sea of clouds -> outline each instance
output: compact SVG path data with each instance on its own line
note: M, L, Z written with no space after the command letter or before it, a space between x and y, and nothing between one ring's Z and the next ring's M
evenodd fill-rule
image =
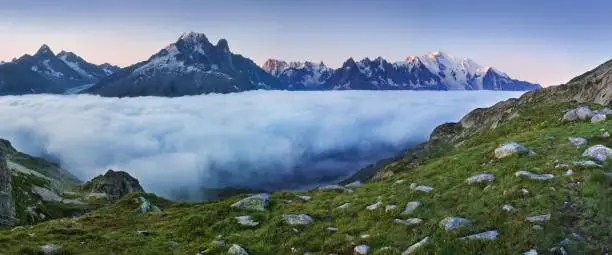
M224 95L208 95L173 98L146 97L134 98L107 98L85 95L37 95L0 97L0 137L10 140L20 151L54 160L83 180L104 173L107 169L124 170L138 178L147 191L182 199L202 199L201 188L240 187L261 190L298 189L339 180L368 164L396 154L417 143L425 141L434 127L442 123L457 120L474 108L488 106L507 98L520 96L521 92L474 91L470 92L402 91L344 91L310 92L254 91Z

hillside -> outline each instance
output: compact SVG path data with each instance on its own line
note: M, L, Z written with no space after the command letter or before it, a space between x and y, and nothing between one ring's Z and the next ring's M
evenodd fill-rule
M370 172L362 172L365 184L354 183L344 186L330 186L303 192L280 192L252 197L245 195L204 203L170 203L151 194L131 193L115 203L105 206L79 217L48 221L24 228L0 230L0 249L8 254L37 254L41 249L56 250L58 254L335 254L518 254L530 251L542 254L602 254L612 247L612 150L597 145L612 147L609 133L612 129L609 106L612 96L610 62L563 85L526 93L521 98L501 102L490 108L474 110L458 123L446 123L435 129L429 141L401 156L383 163Z

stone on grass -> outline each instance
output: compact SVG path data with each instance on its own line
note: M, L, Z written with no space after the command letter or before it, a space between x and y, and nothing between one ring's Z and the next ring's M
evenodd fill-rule
M466 179L466 183L470 184L486 182L493 182L495 179L494 175L489 173L480 173L482 174L475 175L470 177Z
M429 236L428 236L415 243L406 249L402 254L403 255L413 254L415 252L421 247L427 243L428 243L429 239Z
M572 165L576 166L587 167L599 167L599 168L603 167L603 166L593 161L589 160L582 160L578 161L574 161L573 160Z
M587 139L580 137L568 137L568 139L570 143L571 144L578 147L584 146L587 142Z
M549 221L551 218L551 214L545 214L543 215L539 215L526 217L526 221L532 222L542 222Z
M303 214L285 214L287 215L283 215L283 217L286 223L290 225L307 225L311 224L313 220L309 215Z
M606 120L606 115L604 114L597 114L593 115L591 119L591 123L595 124L598 123L602 122Z
M345 203L337 207L339 209L345 209L349 207L350 205L350 203Z
M367 210L376 210L381 204L382 206L382 202L381 201L377 201L377 202L366 207Z
M145 198L141 196L138 198L140 202L140 206L138 207L137 211L141 213L161 213L162 211L161 209Z
M576 112L576 109L571 109L565 113L563 117L563 121L569 122L578 120L578 116Z
M178 242L174 241L169 241L168 243L171 248L176 248L179 244Z
M358 188L362 186L362 183L360 181L357 181L350 183L344 186L347 188L355 189Z
M488 231L471 235L464 237L458 239L460 240L495 240L499 234L497 230L492 230Z
M369 253L370 247L367 245L359 245L354 248L354 250L355 254L364 255Z
M611 138L610 137L610 133L608 131L604 131L601 135L600 138L605 139Z
M565 174L566 176L570 176L574 174L574 171L572 169L568 169Z
M455 230L471 224L471 222L467 219L459 217L447 217L440 221L440 226L444 228L446 231Z
M500 159L503 158L517 154L527 154L530 152L527 148L520 144L515 142L508 142L499 147L495 149L494 153L496 158Z
M271 195L266 193L260 193L262 194L258 194L247 197L231 205L232 208L245 210L256 211L266 211L267 208L269 204L270 198L271 200Z
M549 250L552 253L550 254L559 255L568 255L567 251L562 247L554 247Z
M231 255L248 255L248 254L245 249L240 246L236 244L231 244L233 245L229 248L227 253Z
M522 255L538 255L538 254L537 250L533 249L530 250L526 252L522 253Z
M407 226L412 226L422 224L424 221L422 219L418 218L410 218L405 220L399 219L394 219L393 223L400 224Z
M578 119L583 120L587 120L592 118L595 114L588 106L582 106L575 109Z
M609 148L603 145L595 145L590 147L581 155L584 157L588 157L596 160L602 162L606 161L608 158L612 158L612 149Z
M422 204L420 201L412 201L408 202L405 209L402 213L403 214L410 214Z
M238 224L245 226L255 226L259 225L259 223L253 220L252 220L251 216L239 216L234 218L237 220Z
M301 195L296 197L299 199L305 201L309 201L313 198L310 196Z
M45 255L48 254L52 254L56 252L62 247L54 244L46 244L42 246L40 246L41 250Z
M433 189L432 187L425 185L421 185L414 183L413 182L410 186L411 189L417 191L428 193L432 191Z
M329 227L326 229L330 232L337 232L339 229L335 227Z
M385 212L387 212L393 210L397 208L397 205L387 205L385 208Z
M137 234L143 236L147 236L151 233L148 231L143 230L140 230L136 231Z
M551 174L535 174L528 171L517 171L515 174L515 176L520 177L526 177L532 180L542 181L545 180L549 180L555 177Z
M516 209L511 205L506 204L502 206L502 210L508 212L514 211Z
M363 239L367 239L371 237L371 235L369 234L364 234L360 235L360 238Z
M353 192L354 191L350 189L339 185L328 185L324 186L317 188L322 191L327 191L332 190L341 191L349 193Z

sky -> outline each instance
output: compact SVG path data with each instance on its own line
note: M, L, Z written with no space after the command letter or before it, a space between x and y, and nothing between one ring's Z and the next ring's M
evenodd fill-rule
M539 83L545 86L560 84L612 58L612 1L597 0L589 1L556 0L552 1L516 0L511 1L471 0L458 1L402 0L291 0L182 0L170 1L148 0L0 0L0 60L8 61L27 53L33 54L44 42L55 51L65 50L72 51L89 61L98 64L107 62L121 66L127 66L145 60L185 32L191 31L204 33L214 43L221 38L227 39L233 52L250 58L260 65L270 58L292 61L322 61L331 67L339 67L349 56L357 59L381 56L392 62L403 60L408 56L419 56L434 51L442 51L458 57L469 57L484 66L493 66L518 79Z

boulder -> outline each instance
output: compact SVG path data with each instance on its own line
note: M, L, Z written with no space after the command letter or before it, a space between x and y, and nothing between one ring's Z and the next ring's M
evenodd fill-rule
M313 220L309 215L303 214L285 214L287 215L283 215L284 220L286 224L293 225L307 225L312 224Z
M402 255L406 255L415 253L419 248L428 243L429 239L429 236L428 236L415 243L406 249L402 254Z
M515 208L511 205L506 204L502 206L502 210L506 212L510 212L515 210Z
M137 210L138 212L143 213L160 213L163 211L162 210L144 197L140 196L139 198L140 204L139 208Z
M600 137L602 139L606 139L610 138L610 133L607 131L603 131L603 132Z
M466 183L468 184L472 184L486 182L493 182L495 179L494 175L489 173L484 173L476 175L470 177L466 179Z
M576 113L577 116L579 120L588 120L592 118L595 114L588 106L582 106L575 109Z
M515 142L508 142L497 148L494 150L495 157L499 159L511 156L517 154L527 154L531 152L527 148L520 144Z
M392 211L390 210L395 210L397 207L397 205L387 205L385 208L385 212Z
M414 213L412 212L420 206L421 206L421 202L419 201L412 201L408 202L404 211L402 214L409 214Z
M568 139L571 144L577 147L581 147L585 145L587 143L587 139L580 137L569 137Z
M232 208L245 210L256 211L266 211L269 205L269 202L271 198L271 195L266 193L260 193L262 194L258 194L247 197L231 205Z
M100 175L96 177L84 184L82 189L88 192L93 193L105 193L109 199L114 200L119 198L129 193L138 192L144 192L144 190L137 179L128 174L127 172L121 171L108 170L104 175Z
M528 171L517 171L515 174L515 176L520 177L524 177L528 178L532 180L542 181L547 180L554 178L554 175L550 174L535 174Z
M12 195L12 176L3 153L0 151L0 226L12 226L17 222L16 218L15 205Z
M236 244L231 244L233 245L229 248L227 253L230 255L248 255L248 254L245 249L240 246Z
M603 167L603 166L593 161L589 160L581 160L579 161L573 161L572 164L573 166L588 167L599 167L599 168Z
M526 221L534 223L535 222L542 222L549 221L551 218L551 214L546 214L542 215L539 215L526 217Z
M563 121L568 122L570 122L578 120L578 116L576 112L576 109L571 109L565 113L563 117Z
M605 121L607 117L605 114L596 114L594 115L593 115L591 119L591 123L595 124L598 123Z
M596 160L601 162L605 161L609 158L612 158L612 149L609 148L603 145L595 145L590 147L581 155L584 157L588 157Z
M357 255L364 255L369 253L370 247L367 245L359 245L354 248L354 253Z
M538 255L538 254L537 250L533 249L530 250L523 253L521 254L524 255Z
M472 223L467 219L459 217L447 217L440 221L440 226L444 228L447 231L455 230L469 225Z
M431 192L433 189L432 187L425 185L419 185L415 183L412 183L410 186L411 189L413 190L422 192L427 193Z
M410 218L405 220L399 219L394 219L393 222L397 224L401 224L407 226L412 226L422 224L424 221L422 219L418 218Z
M350 205L350 203L345 203L337 207L339 209L345 209L349 207Z
M350 189L339 185L327 185L325 186L319 187L318 189L322 191L334 190L339 191L350 193L354 191Z
M495 240L499 234L497 230L490 230L492 231L488 231L476 234L471 235L464 237L458 239L460 240Z
M367 210L376 210L381 204L382 206L382 202L381 201L377 201L377 202L373 204L366 207Z
M239 217L235 217L235 218L240 225L247 226L251 227L259 225L259 223L253 220L252 220L251 216L237 216Z

